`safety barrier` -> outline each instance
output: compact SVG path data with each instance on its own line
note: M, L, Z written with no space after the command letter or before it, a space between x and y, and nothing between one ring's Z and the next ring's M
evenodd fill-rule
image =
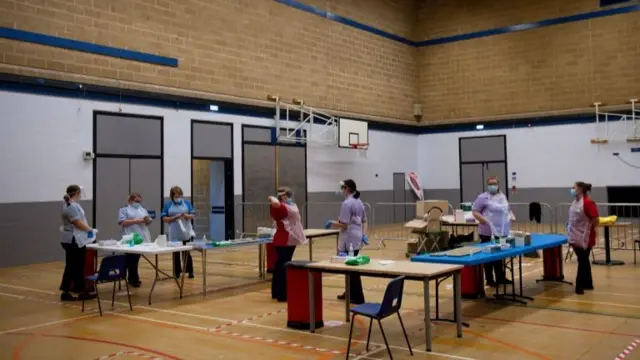
M515 218L511 224L511 230L516 231L523 231L531 233L552 233L556 232L557 227L554 209L550 204L544 203L540 203L540 217L534 216L530 211L531 203L516 203L510 202L509 206Z
M603 217L614 215L618 217L616 225L609 228L610 240L610 245L612 249L625 250L633 250L634 240L640 239L640 204L636 203L624 203L620 204L606 203L596 203L600 216ZM562 203L555 206L556 222L558 225L556 231L558 233L567 234L566 224L568 223L569 210L571 203ZM604 228L600 227L598 229L596 248L604 248Z
M323 228L328 220L336 220L340 214L341 202L308 202L303 205L302 210L303 222L306 218L306 228ZM373 228L375 223L375 218L373 210L369 203L364 203L369 228Z
M273 221L270 215L270 203L240 203L235 205L234 210L234 214L236 221L236 234L239 235L245 234L250 235L256 233L258 227L273 227Z

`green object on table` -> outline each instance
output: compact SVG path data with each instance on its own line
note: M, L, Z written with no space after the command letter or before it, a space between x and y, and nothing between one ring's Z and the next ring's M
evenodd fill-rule
M139 234L136 232L134 232L132 241L134 245L138 245L143 243L144 242L144 238Z
M460 209L464 211L472 211L472 203L467 202L465 203L461 203L460 205Z
M214 241L213 243L212 241L212 246L217 247L231 246L232 244L232 242L230 241Z
M348 258L345 262L346 265L358 266L359 265L365 265L370 263L370 257L365 255L361 255L352 258Z

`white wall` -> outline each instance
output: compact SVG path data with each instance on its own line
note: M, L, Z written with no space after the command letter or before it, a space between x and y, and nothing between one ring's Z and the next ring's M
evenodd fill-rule
M420 135L418 143L419 172L425 189L458 189L460 185L459 172L459 157L458 138L463 137L506 134L507 140L508 173L517 172L517 187L524 188L570 187L575 181L585 181L599 187L607 186L638 185L640 181L640 170L626 165L611 154L618 151L622 159L640 167L640 153L630 153L631 146L622 140L605 145L595 145L590 143L591 139L596 137L596 128L594 124L583 124L533 127L504 130L464 132ZM624 123L609 124L621 140L625 136Z
M190 124L192 119L230 123L234 124L234 184L236 196L242 193L242 157L241 130L242 124L264 126L273 126L275 121L268 119L228 115L212 112L189 111L164 108L0 91L0 107L2 114L0 132L0 141L3 150L0 154L0 163L4 173L0 177L0 203L50 201L61 200L67 185L75 183L83 185L89 200L93 198L93 175L92 162L82 159L82 150L92 150L93 137L93 111L103 111L164 117L164 195L168 196L170 186L180 185L187 196L191 196L191 181ZM369 132L371 146L366 159L360 158L357 152L328 145L310 145L307 158L308 192L336 191L338 182L346 178L354 178L361 190L392 190L392 173L415 171L417 167L418 136L376 131Z

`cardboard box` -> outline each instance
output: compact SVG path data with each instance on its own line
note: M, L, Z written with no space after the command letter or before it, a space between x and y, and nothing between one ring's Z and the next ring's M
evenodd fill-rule
M421 219L431 211L429 224L427 229L436 230L441 228L440 217L449 213L449 205L448 201L444 200L426 200L422 201L416 201L416 218ZM438 208L432 211L431 210L434 208ZM440 208L443 211L439 211Z

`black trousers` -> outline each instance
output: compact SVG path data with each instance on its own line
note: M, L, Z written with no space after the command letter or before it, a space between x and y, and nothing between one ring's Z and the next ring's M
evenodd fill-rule
M286 269L285 264L291 261L297 246L275 246L276 254L276 261L274 266L271 291L272 299L276 299L279 301L287 301Z
M125 258L127 270L127 280L129 284L135 284L140 282L139 273L138 268L141 255L137 254L126 254Z
M182 267L181 262L181 258L182 254L177 252L173 254L174 270L174 274L176 278L181 276ZM190 252L182 252L186 254L186 272L190 275L194 273L193 265L193 261ZM189 241L188 239L187 241L183 241L183 245L186 245Z
M593 282L591 270L590 260L590 256L591 248L586 249L575 247L573 249L577 257L578 266L577 270L576 281L575 285L577 290L593 289Z
M85 287L84 268L86 252L86 247L78 247L74 239L71 243L61 243L62 246L65 251L65 266L60 287L60 291L67 292L85 293Z
M487 282L500 282L506 280L505 274L502 263L502 259L497 261L491 262L483 264L485 274L485 278ZM491 241L491 236L481 235L479 236L482 243L486 243ZM495 272L495 278L493 277Z
M360 274L349 274L349 280L350 288L349 286L350 303L355 304L364 304L365 300L361 278ZM360 250L354 250L354 256L358 256Z

